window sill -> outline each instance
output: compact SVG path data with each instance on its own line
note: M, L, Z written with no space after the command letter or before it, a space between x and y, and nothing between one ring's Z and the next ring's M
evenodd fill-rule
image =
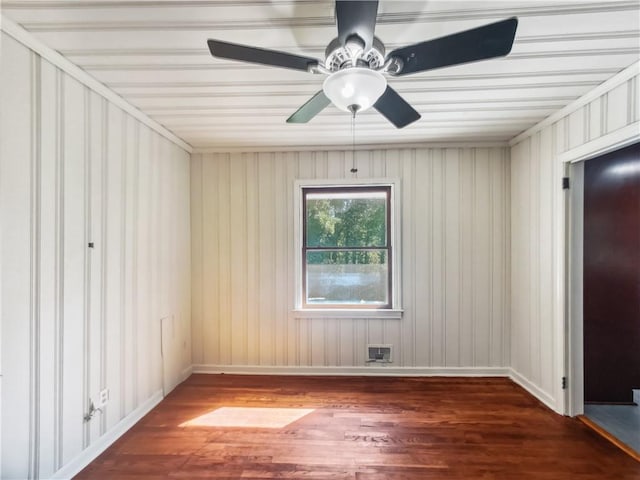
M403 309L296 309L292 311L294 318L327 318L336 319L340 318L353 319L402 319Z

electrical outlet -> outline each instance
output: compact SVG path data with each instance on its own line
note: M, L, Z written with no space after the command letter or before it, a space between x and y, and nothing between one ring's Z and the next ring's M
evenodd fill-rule
M108 403L109 397L109 389L103 389L99 394L98 403L98 407L102 407L106 405Z

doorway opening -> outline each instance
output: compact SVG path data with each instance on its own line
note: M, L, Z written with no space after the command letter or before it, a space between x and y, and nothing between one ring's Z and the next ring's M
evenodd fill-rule
M640 459L640 343L640 142L572 166L571 249L571 346L573 389L570 403L574 414L584 414L589 424L603 431L621 446L627 447Z

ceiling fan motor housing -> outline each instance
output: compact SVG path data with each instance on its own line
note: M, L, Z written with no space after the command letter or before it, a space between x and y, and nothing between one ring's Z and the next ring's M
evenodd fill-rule
M385 48L383 43L375 36L373 40L373 45L371 49L365 52L362 48L364 42L356 36L352 36L344 46L340 42L338 37L330 42L325 51L325 68L331 72L335 72L344 68L355 66L378 70L382 68L385 62ZM361 48L353 48L359 44Z

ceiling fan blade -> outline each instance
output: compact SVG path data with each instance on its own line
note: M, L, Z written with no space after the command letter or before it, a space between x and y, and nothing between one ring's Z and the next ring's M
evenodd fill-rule
M215 57L223 58L265 65L308 71L319 64L318 60L313 58L291 54L283 52L247 46L209 39L208 44L211 54Z
M338 32L339 43L344 46L348 38L354 34L359 36L365 42L364 49L366 52L372 47L376 22L378 5L378 1L348 1L336 0L335 9Z
M316 94L287 119L287 123L307 123L332 102L329 99L321 89L320 91Z
M393 89L387 86L385 91L373 106L379 112L398 128L402 128L421 118L421 115Z
M503 56L508 54L512 47L518 22L517 18L513 17L509 19L436 39L396 49L389 54L387 58L398 57L402 62L402 66L399 72L393 74L400 76L447 66L455 65Z

